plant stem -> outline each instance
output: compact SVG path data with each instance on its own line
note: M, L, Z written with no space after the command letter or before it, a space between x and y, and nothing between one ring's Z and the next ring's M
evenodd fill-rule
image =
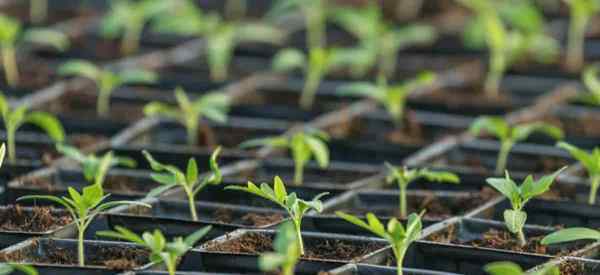
M506 57L504 54L503 49L492 47L490 50L490 65L486 80L485 81L485 87L484 87L486 95L491 98L498 97L500 92L500 84L505 70L506 64Z
M97 101L97 115L100 117L104 118L108 117L110 109L110 99L112 91L112 89L108 88L101 88L99 91Z
M568 38L567 53L566 61L567 69L571 71L575 71L581 67L583 63L584 53L584 39L586 28L587 23L589 18L586 16L579 16L579 14L574 14L577 12L571 12L571 20L569 28Z
M294 273L294 265L289 264L291 265L286 265L282 267L282 270L281 275L293 275Z
M226 0L225 5L225 13L228 19L235 20L241 19L245 16L246 12L247 6L246 0Z
M121 52L123 56L127 56L134 53L138 50L139 42L143 26L143 23L135 23L125 28L125 32L122 39L121 44Z
M196 146L198 142L198 126L199 122L196 116L190 116L190 118L186 120L185 127L186 125L187 137L187 144L190 146Z
M48 5L47 0L30 0L30 19L32 23L37 24L41 23L46 20L47 14Z
M588 201L588 204L592 205L595 204L596 199L597 195L597 191L600 184L600 176L592 176L590 180L590 186L591 188Z
M401 218L405 218L407 215L407 197L406 192L407 186L404 184L400 184L399 188L400 192L399 202L400 204L399 206Z
M391 41L387 41L392 38L387 35L381 41L382 45L380 49L381 54L380 55L379 74L384 76L387 78L392 78L396 68L397 56L397 52L395 48L391 45Z
M190 211L191 216L193 221L198 221L198 217L196 208L195 203L194 195L192 191L188 188L184 188L187 196L188 198L188 203Z
M301 95L300 102L300 107L305 110L310 110L314 102L314 99L321 81L322 74L320 69L309 69L305 84Z
M169 275L175 275L176 271L176 268L174 263L169 263L167 264L166 264Z
M505 140L507 141L501 141L501 145L496 164L495 172L497 175L501 175L506 168L509 153L513 145L513 142L509 140Z
M396 246L392 246L392 248L394 255L396 259L397 273L397 275L402 275L403 273L402 267L403 265L403 261L406 251L406 249L400 248Z
M522 228L521 228L518 233L519 234L517 234L520 246L522 247L526 246L527 243L525 237L524 233Z
M16 152L15 135L16 129L13 127L6 126L7 133L7 137L8 157L9 161L12 165L16 163Z
M5 73L6 80L9 86L16 87L19 81L19 76L14 47L10 46L2 46L2 58L3 66Z
M296 161L294 169L294 184L298 185L302 185L303 181L304 163L301 161Z
M324 9L323 0L319 2L318 7L305 8L304 13L306 17L307 23L307 39L309 48L321 48L324 44L324 28L325 30L324 21Z
M83 225L80 225L78 228L78 258L79 266L83 267L85 264L84 244L84 229Z
M298 243L298 247L300 252L300 255L304 255L304 246L301 231L301 221L294 219L293 220ZM293 215L289 215L292 216L293 218Z

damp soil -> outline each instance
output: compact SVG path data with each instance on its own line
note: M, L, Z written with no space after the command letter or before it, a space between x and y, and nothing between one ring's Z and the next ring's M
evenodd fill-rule
M262 227L274 224L283 220L284 216L280 213L266 214L251 213L247 213L240 217L233 212L232 210L224 208L220 208L212 212L212 216L217 222L229 224L239 224L247 226L258 227Z
M513 101L507 93L502 93L502 91L498 97L487 97L481 88L460 88L456 89L448 89L436 90L421 97L411 100L417 103L439 104L444 106L447 108L455 110L459 110L463 108L475 107L480 108L494 108L511 109L512 107Z
M566 262L562 262L557 266L559 266L560 274L563 275L576 275L587 274L586 271L585 265L581 262L571 261L564 261Z
M254 182L272 182L274 176L279 175L287 186L298 186L296 187L308 186L308 187L323 183L345 186L358 180L366 178L375 175L377 171L369 172L371 171L345 170L328 169L326 170L305 169L303 177L303 184L295 185L293 180L294 176L293 166L278 166L272 167L267 166L241 171L237 174L227 178L233 181L241 180L243 182L250 180Z
M103 185L103 186L107 193L120 194L132 195L147 194L151 190L157 186L153 184L139 184L134 180L130 177L124 176L108 176ZM62 183L57 183L50 179L46 178L27 178L27 181L21 182L22 185L34 186L37 188L49 191L58 191L62 190L66 188Z
M18 205L11 205L11 206L0 208L0 231L34 232L46 232L54 230L70 223L72 219L68 213L57 211L50 207L33 207L29 210L23 208Z
M343 240L327 239L304 239L305 251L305 255L301 258L309 260L330 260L349 261L356 260L368 254L384 247L384 244L378 243L356 243ZM239 237L222 242L214 241L208 242L205 246L208 251L215 252L253 254L257 255L263 253L273 251L273 236L255 232L250 232L244 234Z
M494 172L494 167L489 167L485 165L479 154L472 152L469 152L460 154L460 157L456 158L451 155L445 155L435 160L432 165L444 167L448 166L461 167L467 167L475 172L489 174ZM527 173L543 173L545 174L552 173L565 166L567 166L572 163L565 158L546 156L539 156L535 158L529 157L527 160L527 165L532 167L528 169ZM525 163L525 158L519 157L515 158L513 154L509 154L508 164L516 160L520 163ZM517 167L517 169L513 168L512 170L519 170Z
M546 122L554 125L561 128L565 132L566 136L579 137L600 137L600 127L588 127L591 125L600 125L600 119L597 112L588 112L580 115L576 118L568 117L562 117L555 115L547 115L541 119Z
M29 93L47 87L54 79L53 69L49 65L37 60L26 59L19 61L18 65L19 81L15 88L10 88L6 80L4 71L0 71L0 87L4 90L16 90L25 91Z

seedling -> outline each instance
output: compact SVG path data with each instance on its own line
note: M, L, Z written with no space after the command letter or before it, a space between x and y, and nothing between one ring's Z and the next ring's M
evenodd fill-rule
M18 43L29 42L51 46L61 51L66 50L69 46L69 39L65 34L52 30L39 28L35 29L23 30L20 22L13 18L4 15L0 15L0 46L2 61L6 82L12 87L16 87L19 82L19 75L15 50Z
M65 135L62 125L56 117L47 112L35 111L29 111L27 106L20 106L13 109L4 95L0 91L0 110L6 131L6 140L8 148L8 152L9 162L13 165L16 161L16 132L20 126L26 123L32 124L45 131L48 136L55 142L60 143L64 141Z
M527 139L532 134L537 132L542 133L558 140L562 139L564 135L562 130L555 126L542 122L521 123L513 126L510 126L506 120L501 117L489 116L482 116L474 121L471 125L469 131L472 135L477 136L481 135L483 131L496 137L500 142L500 149L496 165L495 172L498 176L505 170L509 153L513 146L517 143Z
M488 97L498 97L500 84L506 69L513 64L524 59L529 58L541 63L549 63L554 61L559 52L558 42L550 36L544 34L544 28L543 15L528 1L502 1L480 0L459 0L459 2L476 13L476 17L465 27L465 43L471 48L482 48L487 46L490 53L489 68L484 89ZM507 29L508 24L512 29Z
M322 80L328 74L346 66L350 66L356 63L357 59L361 58L353 49L331 48L317 48L310 48L307 56L301 50L290 48L282 49L273 59L272 66L274 71L279 72L289 72L300 68L304 72L305 81L299 103L302 108L307 110L312 108L317 91Z
M96 84L98 91L97 104L96 108L98 116L102 117L106 117L109 115L110 103L110 98L113 91L122 86L130 84L142 84L153 83L157 81L158 77L155 73L149 71L136 69L127 69L116 72L98 67L89 61L81 60L73 60L61 65L58 71L60 75L69 76L79 76L90 79Z
M163 164L157 161L145 150L142 152L154 171L160 173L151 173L152 179L162 185L150 191L146 197L155 197L175 187L182 187L187 197L190 213L193 221L198 221L198 217L195 202L196 195L206 187L210 185L219 185L222 181L222 176L217 161L218 156L220 152L220 146L212 153L209 163L210 168L212 173L200 180L197 163L194 158L189 158L187 165L187 169L185 173L178 168L172 165Z
M274 252L262 254L259 258L259 266L262 271L274 271L280 268L281 272L281 275L294 275L295 267L299 260L301 255L298 246L298 240L294 230L294 225L290 222L284 222L279 228L275 239L273 243Z
M300 255L304 255L304 246L301 233L302 218L309 210L313 209L320 213L324 209L320 198L330 193L327 192L321 193L316 196L310 201L306 201L298 198L295 192L288 194L285 185L279 176L275 176L273 184L274 188L272 188L266 183L261 183L260 188L250 181L247 183L247 187L230 185L225 188L227 190L235 190L247 192L258 196L273 202L285 209L293 222L296 235L298 242L298 248L300 252Z
M210 127L203 122L201 118L206 118L217 122L224 123L227 119L227 112L229 111L230 99L228 95L221 92L208 93L192 101L187 95L183 89L179 87L175 89L175 95L178 106L173 106L158 102L152 102L147 104L144 108L144 112L146 116L159 116L175 120L185 127L187 132L187 144L194 147L198 142L198 133L199 127L201 127L208 147L214 147L216 144L216 138Z
M567 68L572 71L580 69L584 62L584 45L586 28L594 15L600 11L600 2L596 0L563 0L569 8L570 14L570 22L568 36L566 62Z
M46 200L56 203L64 207L70 213L78 231L78 258L79 266L85 266L84 241L84 235L87 228L100 213L107 211L121 205L133 205L147 207L152 207L145 203L134 201L105 201L111 194L105 194L101 184L96 183L83 188L82 193L80 193L72 187L68 187L69 196L60 197L48 195L31 195L18 198L17 201L37 199ZM112 152L103 157L100 164L99 171L107 171L112 161Z
M158 19L153 29L158 32L166 32L189 36L204 37L207 43L206 51L210 69L211 79L215 81L225 81L228 77L228 68L236 47L241 43L248 42L261 42L279 45L285 39L285 33L277 28L264 23L235 21L227 21L216 13L204 14L192 1L185 6L185 10L178 10L178 16L173 16L166 14Z
M178 1L166 1L144 0L140 1L126 0L114 0L110 2L110 9L101 22L101 34L106 37L113 39L121 37L121 48L120 50L122 55L129 55L137 52L139 46L139 42L144 26L151 21L154 17L167 10L171 5Z
M328 18L330 8L327 0L281 0L276 2L269 12L268 17L277 19L283 17L299 10L300 10L304 18L306 29L306 35L307 47L312 49L324 47L326 43L325 40L325 31L327 16Z
M598 72L600 68L600 64L595 64L587 67L583 70L582 79L583 83L587 89L588 93L581 96L580 100L584 103L591 105L596 106L600 105L600 80L598 80Z
M455 174L450 172L436 171L431 171L427 168L415 169L410 169L405 166L399 168L395 167L388 163L386 163L388 170L386 181L391 184L395 182L399 188L399 206L401 218L405 218L407 215L407 196L406 191L409 184L419 179L423 178L430 182L447 183L456 184L460 183L460 178Z
M290 150L294 163L294 183L300 186L303 182L304 167L312 159L316 160L318 164L321 168L325 168L329 165L330 155L326 142L330 137L324 132L313 128L309 128L295 133L291 136L285 135L272 137L253 139L243 142L239 147L246 148L261 146L271 146L277 148L286 148Z
M527 244L523 230L527 217L527 213L523 209L526 203L531 199L548 191L555 179L566 167L563 167L554 173L543 177L536 181L535 181L530 174L519 187L510 177L507 170L505 174L505 178L489 178L485 181L503 195L510 201L512 208L505 210L503 214L506 227L512 233L517 235L520 246L524 246Z
M600 231L593 229L581 227L573 227L559 230L550 234L546 236L542 239L541 244L546 245L550 245L581 240L592 240L596 241L600 240Z
M565 142L559 142L557 146L568 151L570 155L577 159L586 170L589 178L590 186L590 191L588 201L588 203L592 205L595 204L597 192L600 185L600 147L595 148L589 153L573 145L569 144Z
M38 274L37 270L33 267L29 265L22 264L16 263L0 263L0 275L8 275L13 274L18 272L22 273L26 275L38 275Z
M98 157L94 154L85 154L78 149L74 147L63 144L57 144L56 148L58 152L77 162L82 166L85 179L90 183L102 184L107 173L110 168L116 166L122 166L131 168L135 168L137 164L134 159L127 157L113 156L107 170L102 172L100 169L102 160L107 153L102 157Z
M378 236L386 240L392 247L393 252L396 259L397 269L397 275L403 275L402 267L405 254L412 243L421 237L422 223L421 219L422 213L419 215L415 213L408 216L406 227L394 217L388 223L386 228L383 224L373 213L367 213L366 218L366 222L357 217L345 213L337 210L336 215L345 220L351 223L369 231Z
M552 264L546 264L539 268L531 272L526 272L518 265L512 262L504 261L499 262L495 262L485 265L484 269L488 274L493 275L560 275L559 269L556 265Z
M430 72L423 72L414 79L408 80L401 84L389 86L384 81L379 83L376 85L366 82L360 82L343 86L339 88L338 93L345 96L362 96L371 98L380 104L385 107L385 108L397 127L401 126L404 115L407 97L412 93L421 88L432 84L435 80L435 74Z
M363 50L364 57L362 61L362 67L354 72L355 76L363 76L372 66L377 65L379 77L391 78L395 71L398 58L397 53L403 49L415 45L430 43L435 40L437 35L435 30L432 26L420 24L409 25L402 27L397 27L385 21L381 8L375 1L370 1L368 6L363 8L340 7L335 9L331 17L345 29L359 39L360 48Z
M150 252L149 258L153 264L157 264L161 263L165 265L169 274L170 275L175 275L176 270L180 259L186 253L193 248L195 244L199 241L211 230L211 226L206 226L185 237L176 237L170 242L167 241L163 233L157 229L152 232L144 232L141 236L133 232L126 228L120 226L116 226L114 231L101 231L97 232L98 236L106 237L129 241L139 245L149 250Z

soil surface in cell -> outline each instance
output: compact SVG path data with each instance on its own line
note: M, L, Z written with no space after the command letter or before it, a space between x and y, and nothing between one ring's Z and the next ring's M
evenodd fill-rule
M17 205L0 209L0 231L7 231L32 232L47 232L61 227L71 222L72 220L71 216L67 213L59 213L48 207L35 207L31 208L31 211L27 211L23 208Z

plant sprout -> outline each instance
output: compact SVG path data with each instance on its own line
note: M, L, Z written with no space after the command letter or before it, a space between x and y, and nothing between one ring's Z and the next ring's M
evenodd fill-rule
M23 30L21 24L18 20L8 16L0 15L0 51L6 82L12 87L16 87L19 82L19 76L18 67L16 59L16 47L18 43L25 42L32 42L38 44L48 45L62 51L68 48L70 43L68 37L64 34L60 32L42 28Z
M132 84L139 84L154 83L159 77L154 73L149 71L136 69L126 69L118 72L114 72L110 70L100 68L88 61L82 60L73 60L62 64L59 68L59 74L66 76L80 76L92 80L96 85L98 89L97 105L96 110L99 117L106 117L109 115L110 107L110 99L112 92L121 86Z
M178 168L172 165L163 164L155 160L148 151L143 150L143 154L150 164L152 169L158 173L151 173L151 178L155 181L162 185L150 191L146 197L155 197L175 187L182 187L187 197L191 218L195 221L199 221L196 209L195 200L196 195L206 187L210 185L219 185L222 181L222 176L217 161L218 156L220 152L220 146L212 154L209 163L210 168L212 173L200 180L197 163L194 158L189 158L187 165L187 169L185 173Z
M593 240L595 241L600 240L600 231L594 229L582 227L573 227L559 230L550 234L546 236L542 239L541 244L545 245L549 245L575 241L582 240Z
M586 170L589 178L590 186L590 191L588 200L588 204L592 205L595 204L597 195L598 187L600 187L600 147L595 148L589 153L584 150L565 142L559 142L557 145L558 147L568 151L570 155L577 159Z
M499 175L505 170L507 163L509 153L515 143L517 143L527 139L532 134L536 132L544 134L558 140L562 139L564 135L562 130L555 126L542 122L523 123L512 126L510 126L506 120L501 117L489 116L482 116L474 121L471 125L469 131L472 135L477 136L481 135L483 131L496 137L500 142L500 150L496 164L495 173Z
M85 179L90 183L94 183L101 184L110 168L116 166L123 166L131 168L135 168L137 164L134 159L127 157L113 156L107 170L105 171L101 171L101 162L104 157L99 157L94 154L85 154L75 147L70 146L63 144L57 144L56 148L58 152L81 164Z
M367 222L366 222L356 217L337 210L336 215L345 220L351 223L369 231L378 236L386 240L392 247L393 253L396 259L397 269L397 275L403 275L402 267L405 254L412 243L421 237L422 223L421 218L422 214L418 215L414 213L408 216L406 227L403 226L396 218L392 218L385 227L379 219L372 213L367 213L366 218Z
M361 82L345 85L339 88L338 93L345 96L362 96L372 98L385 108L397 127L401 125L403 120L407 97L413 92L425 86L431 85L435 80L435 74L430 72L423 72L414 79L408 80L401 84L388 86L384 81L376 85L366 82Z
M121 205L134 205L146 207L152 207L146 203L134 201L114 201L104 202L111 194L105 194L103 189L102 184L96 183L83 188L82 193L80 193L72 187L68 187L69 196L60 197L48 195L31 195L18 198L17 201L36 199L47 200L58 204L64 207L70 214L78 230L78 260L79 266L85 266L84 241L84 235L87 228L99 214ZM112 161L112 152L105 155L101 161L99 171L107 171Z
M266 253L260 255L258 263L259 267L262 271L274 271L279 268L281 269L281 275L294 275L295 267L299 260L301 255L298 246L298 240L294 230L294 226L292 222L284 222L279 228L275 239L273 243L274 252Z
M279 0L274 5L269 12L268 17L273 18L280 18L288 14L297 10L301 11L304 18L306 29L306 35L307 47L311 49L324 47L326 43L325 38L326 21L328 16L329 5L327 0Z
M208 63L210 68L211 79L215 81L225 81L228 77L228 68L236 47L241 43L248 42L261 42L273 44L280 44L285 39L285 33L277 28L264 23L235 21L226 21L217 13L204 14L192 1L185 5L185 10L177 10L177 16L166 13L157 20L153 27L154 31L165 33L173 33L184 35L202 37L206 39L207 47L206 47Z
M16 153L16 132L24 123L32 124L40 128L54 141L60 143L65 140L65 134L61 123L56 117L47 112L35 111L29 111L27 106L20 106L13 109L4 95L0 91L0 110L6 131L6 139L8 150L8 157L11 164L15 163L17 158Z
M600 1L594 0L563 0L569 8L570 14L570 22L568 34L567 49L566 64L568 69L573 71L581 68L584 62L584 45L586 28L594 14L600 11Z
M505 72L511 65L525 58L531 58L538 62L549 63L555 60L559 52L559 46L557 41L544 33L543 15L528 1L501 1L479 0L459 0L459 2L476 13L475 19L471 20L465 29L465 43L471 48L482 48L486 45L490 53L489 68L484 89L488 97L499 97L500 83ZM508 31L505 20L512 29Z
M591 105L596 106L600 105L600 80L598 80L598 72L600 68L600 64L595 64L585 67L582 74L582 81L586 88L588 92L580 97L580 100L585 103Z
M317 91L322 80L326 75L343 67L356 64L356 60L360 58L353 49L331 48L310 48L308 56L299 50L291 48L286 48L277 53L273 59L272 66L275 71L280 72L288 72L297 69L303 70L305 81L299 103L300 107L306 110L311 109L314 102Z
M330 193L327 192L321 193L316 196L310 201L306 201L298 198L295 192L288 194L288 193L283 182L279 176L275 176L273 184L274 188L272 188L266 183L261 183L260 188L250 181L247 183L247 187L230 185L225 188L227 190L235 190L247 192L258 196L273 202L286 210L293 222L296 235L298 242L298 248L300 252L300 255L304 255L304 246L301 233L302 218L309 210L313 209L320 213L324 209L320 198Z
M388 173L386 179L387 183L397 183L399 190L399 206L401 218L405 218L407 215L407 196L406 191L409 184L421 178L423 178L430 182L447 183L457 184L460 183L460 178L455 174L450 172L432 171L426 168L416 169L410 169L406 167L397 168L388 163L385 164L388 168Z
M532 272L526 272L518 265L512 262L504 261L499 262L493 262L488 264L484 266L484 270L491 275L560 275L560 272L557 266L553 264L546 264Z
M127 0L114 0L110 2L110 10L103 19L101 23L101 34L109 38L113 39L121 36L121 55L129 55L135 53L139 47L139 42L144 26L156 16L165 11L176 1L166 1L144 0L139 1Z
M38 275L38 274L37 270L33 267L29 265L22 264L16 263L0 263L0 275L9 275L18 272L22 273L26 275Z
M435 30L432 26L420 24L415 24L402 27L397 27L385 21L380 6L374 1L370 1L368 6L363 8L343 7L334 9L332 17L338 23L345 29L359 39L360 48L364 50L365 56L360 69L355 72L355 76L364 76L368 69L377 64L379 77L391 78L393 76L398 58L397 54L402 49L414 45L430 43L436 39L436 34Z
M97 232L98 236L106 237L124 240L137 244L151 251L149 257L153 264L161 263L165 265L169 275L175 275L177 266L181 257L190 250L193 249L194 245L199 241L211 230L212 226L206 226L185 237L176 237L170 242L167 241L163 233L157 229L152 232L145 232L140 236L126 228L120 226L116 226L114 231L101 231Z
M187 134L187 144L194 147L198 142L198 131L200 126L202 130L208 147L214 147L216 144L215 136L209 126L200 119L205 118L218 122L224 123L227 119L227 113L229 110L230 98L226 93L218 92L208 93L199 97L191 101L183 89L179 87L175 89L175 95L178 106L173 106L158 102L152 102L147 104L144 108L144 112L146 116L160 116L175 120L185 127Z
M512 208L504 211L503 215L506 227L509 231L517 236L521 248L527 244L523 230L527 217L527 213L523 209L526 203L531 199L548 191L555 179L566 167L563 167L554 173L543 177L536 181L535 181L530 174L519 187L511 178L507 170L504 178L489 178L485 181L503 195L510 201Z
M286 148L290 150L294 163L294 183L300 186L303 182L304 167L312 159L316 160L318 164L321 168L325 168L329 165L330 155L326 142L330 138L325 132L312 128L308 128L303 131L296 132L292 136L284 135L272 137L252 139L244 142L239 146L245 148L261 146L271 146L277 148Z

